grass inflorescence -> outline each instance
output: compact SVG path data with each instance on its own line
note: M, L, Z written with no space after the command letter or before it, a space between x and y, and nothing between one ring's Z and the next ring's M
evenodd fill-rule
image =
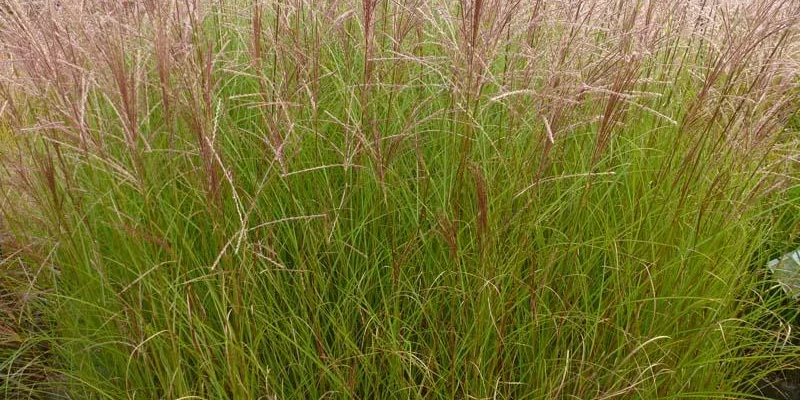
M72 1L10 2L0 14L0 135L3 254L0 290L0 389L7 398L143 399L438 398L578 399L739 398L776 370L795 367L800 350L794 346L797 305L781 294L762 268L766 261L800 243L797 122L800 5L791 1L635 1L579 0L522 2L510 0L414 1Z

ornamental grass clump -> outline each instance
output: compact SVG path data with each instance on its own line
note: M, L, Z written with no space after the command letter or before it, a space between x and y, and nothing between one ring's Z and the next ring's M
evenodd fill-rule
M10 0L0 16L0 207L7 234L0 278L0 387L7 398L202 398L206 399L371 398L649 399L653 398L740 398L771 373L797 363L791 303L770 289L765 263L798 242L797 126L800 4L792 1L610 1L606 0L320 1L46 1L35 3Z

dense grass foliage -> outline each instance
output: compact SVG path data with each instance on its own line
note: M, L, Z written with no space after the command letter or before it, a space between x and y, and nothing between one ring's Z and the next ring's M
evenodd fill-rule
M0 321L0 387L7 398L144 399L437 398L579 399L736 398L771 371L793 365L800 352L792 344L796 305L774 288L762 265L800 242L800 193L797 181L798 7L797 2L515 1L213 2L62 2L32 7L12 1L0 21L0 52L5 63L2 83L2 210L8 236L2 268L3 317Z

